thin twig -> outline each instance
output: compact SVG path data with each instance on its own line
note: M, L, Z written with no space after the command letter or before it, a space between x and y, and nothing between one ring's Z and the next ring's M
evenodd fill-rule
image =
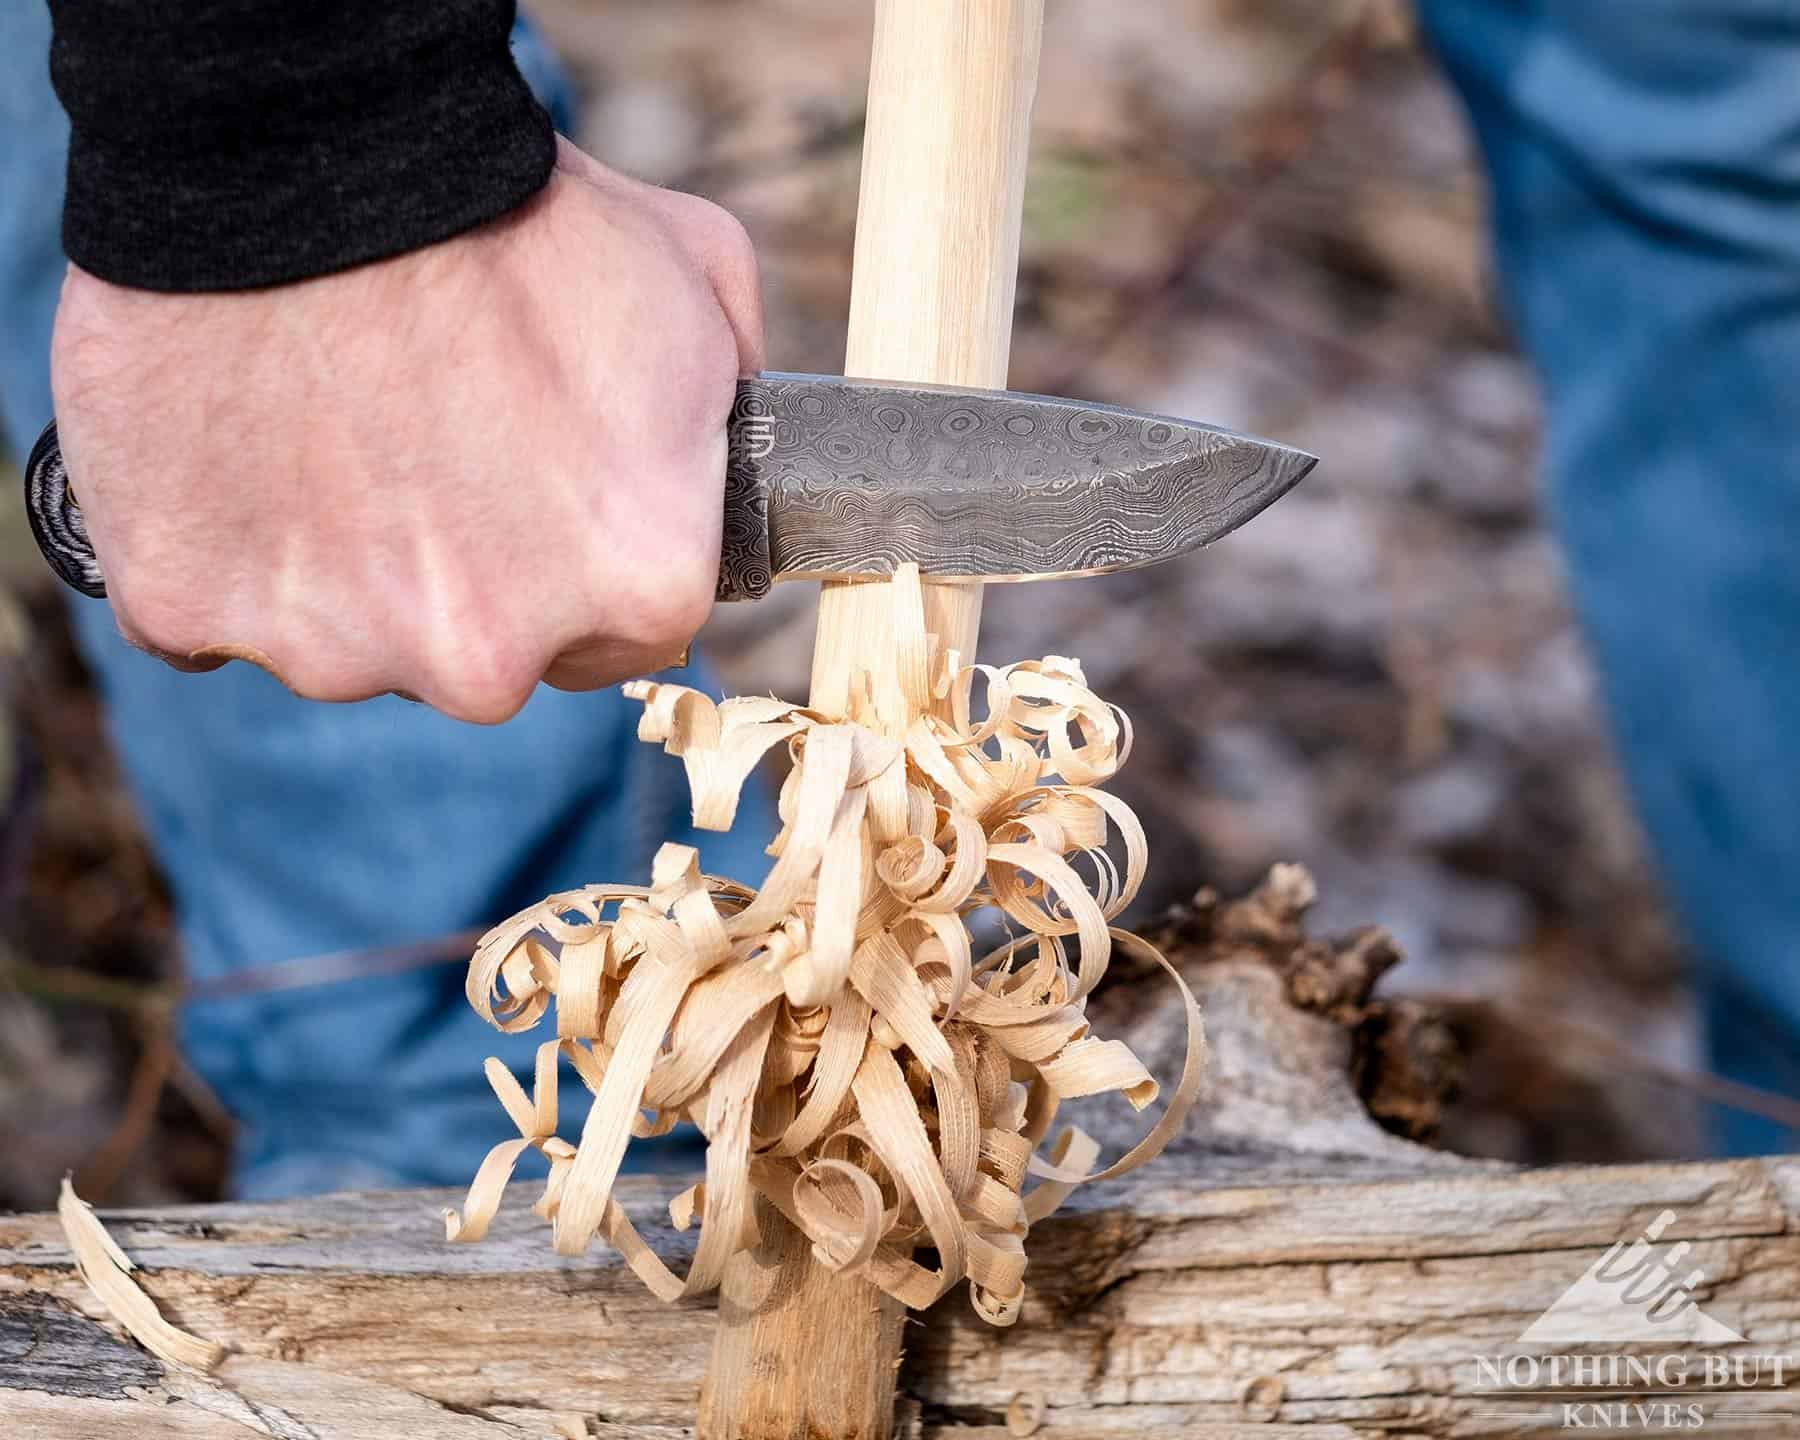
M121 1118L108 1138L78 1169L76 1187L95 1202L103 1200L150 1132L176 1055L170 1016L166 1011L159 1013L146 1012L139 1029L142 1047L133 1069Z
M0 951L0 984L13 987L20 993L40 1000L69 1001L95 1008L130 1013L166 1008L180 999L180 988L172 982L124 980L73 967L40 965Z
M1490 1012L1531 1031L1553 1030L1591 1051L1599 1051L1645 1077L1725 1107L1764 1118L1800 1132L1800 1099L1783 1095L1708 1072L1673 1066L1645 1056L1603 1031L1563 1017L1534 1012L1497 998L1400 991L1396 995L1447 1010Z
M12 956L0 960L0 981L36 998L74 1002L96 1008L133 1013L165 1010L173 1005L214 1001L404 973L464 961L484 931L470 928L396 946L333 952L236 970L198 982L124 980L66 967L43 965Z
M486 929L474 928L391 946L333 952L236 970L185 986L180 997L184 1003L206 1002L404 973L465 960Z
M237 1120L209 1084L194 1070L177 1050L168 1077L168 1087L183 1097L205 1128L221 1143L228 1145L235 1140L238 1128Z

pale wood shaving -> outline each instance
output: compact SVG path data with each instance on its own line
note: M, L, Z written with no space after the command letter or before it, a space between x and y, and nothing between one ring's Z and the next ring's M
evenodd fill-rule
M107 1231L91 1207L77 1195L68 1176L63 1177L57 1210L61 1226L82 1280L116 1320L153 1355L168 1363L208 1372L218 1365L225 1355L227 1347L195 1336L168 1322L130 1273L136 1268Z
M857 1273L912 1307L924 1307L966 1278L976 1312L997 1325L1015 1320L1024 1296L1024 1234L1081 1183L1122 1175L1160 1152L1196 1100L1206 1056L1198 1004L1178 973L1144 941L1109 925L1140 888L1148 849L1132 810L1100 789L1129 754L1130 722L1088 689L1079 662L1059 656L1002 667L966 666L924 632L919 575L910 566L891 581L896 633L884 662L908 712L877 714L865 676L843 720L768 698L713 701L693 689L641 680L625 688L645 706L638 733L684 761L698 826L728 828L755 763L781 743L791 754L772 869L759 892L702 874L691 847L664 845L647 886L596 885L551 897L496 927L478 944L467 977L469 1003L503 1032L529 1030L555 1005L556 1038L539 1045L532 1095L493 1059L487 1077L520 1136L494 1146L445 1229L449 1240L476 1241L487 1231L517 1160L535 1149L551 1169L537 1212L553 1221L555 1249L577 1255L600 1232L653 1292L670 1301L714 1289L732 1255L755 1242L752 1196L759 1193L812 1241L820 1264ZM1098 1146L1071 1126L1039 1157L1062 1099L1116 1092L1140 1110L1156 1100L1159 1086L1126 1045L1090 1035L1084 1009L1117 943L1145 950L1174 981L1188 1024L1186 1056L1174 1093L1146 1137L1112 1165L1097 1170ZM686 1277L669 1270L611 1197L629 1140L663 1133L685 1119L708 1137L705 1180L670 1204L678 1228L700 1221L700 1241ZM595 1098L577 1145L556 1136L558 1063L565 1059ZM1015 938L977 957L966 920L982 909L1002 912ZM936 1251L935 1269L914 1262L915 1246ZM1106 847L1115 838L1124 851L1123 873Z

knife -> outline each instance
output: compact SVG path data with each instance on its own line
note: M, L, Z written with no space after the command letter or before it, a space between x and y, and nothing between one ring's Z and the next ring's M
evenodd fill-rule
M1011 582L1131 570L1185 554L1234 530L1295 486L1318 462L1305 451L1216 426L1092 403L1022 393L769 372L739 381L730 420L718 600L758 600L778 581L885 577L909 560L930 576ZM30 452L24 478L27 509L36 542L59 577L84 595L104 597L105 581L64 463L53 420Z

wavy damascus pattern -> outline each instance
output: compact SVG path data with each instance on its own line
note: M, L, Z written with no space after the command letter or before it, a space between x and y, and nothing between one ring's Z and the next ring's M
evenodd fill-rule
M753 597L764 573L775 579L885 575L909 559L931 574L1019 580L1136 568L1174 557L1226 534L1285 493L1317 463L1306 453L1230 431L1115 408L1023 394L843 381L830 377L766 375L740 383L728 487L728 540L720 597ZM753 545L760 517L749 510L759 492L766 506L766 549Z
M1233 530L1295 485L1317 462L1304 452L1221 429L1116 408L1022 394L773 374L740 381L730 423L718 599L759 599L775 580L888 574L907 560L936 575L1016 581L1135 568L1177 556ZM38 544L63 581L89 595L104 596L105 583L67 476L53 421L33 449L25 471L26 506Z

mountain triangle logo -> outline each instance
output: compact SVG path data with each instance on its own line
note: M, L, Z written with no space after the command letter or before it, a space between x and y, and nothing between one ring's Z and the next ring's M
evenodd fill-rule
M1661 1251L1657 1242L1677 1217L1673 1210L1663 1210L1636 1241L1618 1241L1519 1336L1519 1343L1560 1344L1655 1342L1659 1344L1722 1345L1742 1342L1745 1337L1701 1310L1695 1294L1706 1278L1698 1266L1681 1275L1678 1268L1692 1246L1684 1240Z

